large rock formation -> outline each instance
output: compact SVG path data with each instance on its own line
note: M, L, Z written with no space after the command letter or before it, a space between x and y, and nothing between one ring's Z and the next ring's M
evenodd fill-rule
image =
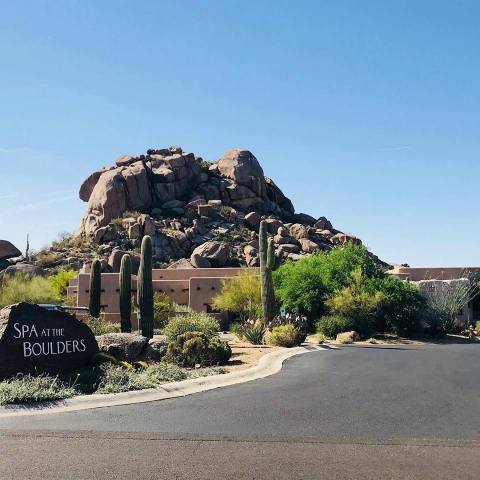
M252 152L237 149L228 151L218 161L208 162L177 147L149 150L144 155L119 157L113 166L105 167L94 172L82 184L79 194L81 199L88 202L77 236L54 244L43 258L42 267L48 272L61 267L78 269L83 264L90 264L93 258L101 258L104 271L118 271L122 254L129 252L138 265L137 254L143 235L152 236L155 267L160 268L191 268L258 265L258 230L261 219L266 221L268 234L275 240L277 258L296 260L318 251L330 250L349 241L360 243L358 239L333 228L332 223L324 217L315 218L303 213L295 213L292 203L265 173Z
M229 150L218 162L208 163L191 153L183 152L181 148L173 147L169 149L149 150L147 154L136 157L126 156L121 157L116 161L117 167L104 168L93 173L81 185L79 195L81 199L89 202L80 227L80 234L100 239L96 232L105 227L114 219L122 216L125 211L136 211L150 214L153 209L174 210L178 213L212 201L220 202L221 205L230 206L246 213L252 210L266 214L274 214L289 220L295 212L292 203L270 179L264 176L262 168L253 154L246 150Z

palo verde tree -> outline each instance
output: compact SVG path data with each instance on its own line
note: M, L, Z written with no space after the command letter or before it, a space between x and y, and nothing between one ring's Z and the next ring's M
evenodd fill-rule
M131 311L132 307L131 290L131 278L132 268L130 255L126 254L122 256L119 279L119 292L120 290L119 298L120 306L121 328L122 332L131 333Z
M137 287L137 302L140 313L140 318L142 335L148 338L153 338L154 322L154 305L153 294L152 271L152 242L150 236L145 236L142 241L141 248L141 256Z

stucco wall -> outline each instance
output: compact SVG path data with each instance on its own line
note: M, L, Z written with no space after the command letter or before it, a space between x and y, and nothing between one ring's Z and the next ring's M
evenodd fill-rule
M221 288L223 279L238 275L242 268L209 268L207 269L186 269L178 270L156 269L152 270L153 286L154 292L165 292L173 302L182 305L188 305L193 311L209 311L213 298ZM119 273L102 273L101 304L106 319L113 322L120 322L119 311ZM88 307L89 301L89 288L90 274L81 272L78 277L69 281L68 294L77 296L77 306ZM137 277L132 275L132 291L136 293ZM136 316L132 313L132 325L136 325Z

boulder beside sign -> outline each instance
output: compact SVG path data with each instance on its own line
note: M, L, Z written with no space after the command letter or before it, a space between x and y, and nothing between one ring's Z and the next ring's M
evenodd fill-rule
M51 311L35 305L23 302L6 307L0 311L0 378L10 377L19 373L26 374L36 374L43 373L56 374L69 372L88 365L91 359L99 350L94 334L89 327L68 313L60 311Z

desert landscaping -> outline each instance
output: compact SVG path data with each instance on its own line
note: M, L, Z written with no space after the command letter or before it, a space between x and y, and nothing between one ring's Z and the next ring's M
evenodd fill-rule
M2 404L62 399L77 395L111 393L156 388L168 382L235 371L256 365L261 357L282 348L323 345L411 343L456 335L475 342L478 285L477 270L442 270L443 278L421 278L415 269L392 267L367 250L358 238L335 229L327 218L296 213L292 203L263 171L256 157L248 150L228 150L218 161L208 162L177 147L151 149L141 156L120 156L112 167L105 167L91 174L80 186L79 197L88 204L77 232L63 236L41 251L21 251L5 239L0 242L0 298L2 333L0 400Z

